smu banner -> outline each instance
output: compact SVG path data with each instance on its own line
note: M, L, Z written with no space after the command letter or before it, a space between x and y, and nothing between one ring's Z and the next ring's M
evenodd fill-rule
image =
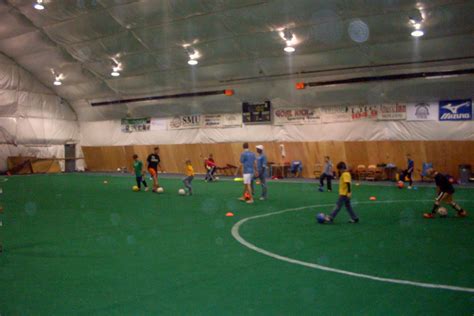
M148 131L150 130L150 118L146 118L130 119L126 118L121 120L121 131L127 133L137 132Z
M275 125L298 124L317 124L321 123L321 117L319 109L274 109L273 121Z
M171 130L180 129L205 128L214 128L237 127L242 126L242 114L209 114L207 115L193 115L175 116L170 120L167 128Z
M434 103L420 102L421 103L408 104L406 109L407 111L407 121L433 121L438 119L438 105Z
M407 118L406 105L397 103L395 104L389 104L381 105L379 106L377 120L404 120Z
M439 121L463 121L472 120L472 99L466 99L462 100L447 100L439 102Z

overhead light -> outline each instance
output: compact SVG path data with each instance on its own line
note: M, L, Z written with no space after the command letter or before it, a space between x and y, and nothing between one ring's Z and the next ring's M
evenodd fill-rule
M197 65L198 63L198 61L194 59L190 59L188 62L189 65Z
M37 10L42 10L44 9L43 0L37 0L35 4L34 3L34 8Z
M55 87L56 86L58 86L62 85L62 82L60 80L56 79L54 82Z
M286 41L286 46L284 49L285 52L289 53L293 53L295 50L294 46L295 42L295 37L293 33L289 30L288 29L284 29L284 30L280 32L280 36Z
M416 37L420 37L424 35L424 32L421 30L416 30L412 32L411 35L411 36Z
M286 46L284 49L285 52L291 53L295 51L295 48L291 46Z
M199 52L190 46L185 46L184 48L186 51L189 57L188 64L193 66L198 64L198 60L201 56Z
M120 72L119 72L121 68L120 69L120 64L116 65L118 66L113 67L113 71L111 72L111 76L116 77L120 76Z

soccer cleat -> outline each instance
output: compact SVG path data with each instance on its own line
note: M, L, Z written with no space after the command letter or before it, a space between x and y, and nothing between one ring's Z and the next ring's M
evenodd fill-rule
M326 215L324 221L326 223L333 223L333 220L330 216Z
M327 192L332 192L332 190L328 189Z
M145 189L145 192L149 191L149 188L147 186Z
M467 216L467 212L464 210L460 210L462 211L458 211L456 216L459 217L465 217Z
M351 219L347 222L350 223L358 223L359 221L359 219L357 218L355 219Z
M246 201L245 197L241 197L239 198L238 199L238 200L246 202L244 201Z
M263 201L267 199L265 197L261 197L260 196L259 200Z
M319 192L323 192L324 191L322 187L321 186L318 190Z
M255 202L252 200L247 200L246 203L248 204L252 204Z
M424 212L423 217L427 219L431 219L435 218L435 214L431 213L425 213Z
M412 186L409 186L406 188L411 189L412 189Z

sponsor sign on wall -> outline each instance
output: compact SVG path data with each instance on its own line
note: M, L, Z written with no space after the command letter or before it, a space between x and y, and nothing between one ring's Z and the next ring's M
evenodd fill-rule
M242 126L242 116L243 115L235 113L237 114L215 114L203 115L203 127L208 128L219 128L234 127L238 127Z
M405 120L407 116L406 108L406 104L397 103L395 104L387 104L381 105L379 106L377 119L380 120Z
M462 100L447 100L439 102L439 121L457 121L472 120L472 99L466 99Z
M275 109L274 112L274 121L273 121L275 125L296 124L316 124L321 123L321 117L319 109Z
M125 118L121 120L121 131L127 133L138 132L149 131L150 129L150 118L141 118L133 119Z
M373 106L365 105L355 105L349 107L351 113L351 117L353 121L366 120L376 120L378 115L378 107L374 105Z
M430 121L438 119L438 105L434 103L420 102L421 103L407 104L407 121Z
M171 119L169 123L169 129L181 129L200 128L202 125L202 116L200 115L186 115L182 116L176 116Z
M321 112L321 121L324 123L347 122L348 122L352 120L352 115L350 111L348 106L333 106L329 107L322 107L320 108Z
M168 129L168 125L170 120L166 118L152 118L151 121L150 126L150 130L155 131L162 130L166 130Z

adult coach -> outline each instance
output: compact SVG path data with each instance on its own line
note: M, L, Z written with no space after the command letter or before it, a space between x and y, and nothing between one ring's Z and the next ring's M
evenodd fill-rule
M159 147L155 147L153 153L148 156L147 160L148 166L148 170L153 180L153 187L152 192L156 192L157 188L159 187L157 173L158 175L158 166L160 165L161 159L160 161L159 151Z
M243 196L239 200L245 201L247 195L248 199L245 203L249 204L254 203L253 195L251 185L253 179L255 167L255 163L256 159L255 153L249 151L249 144L244 142L243 147L244 151L242 153L240 157L240 162L242 166L243 170L243 179L244 187Z

